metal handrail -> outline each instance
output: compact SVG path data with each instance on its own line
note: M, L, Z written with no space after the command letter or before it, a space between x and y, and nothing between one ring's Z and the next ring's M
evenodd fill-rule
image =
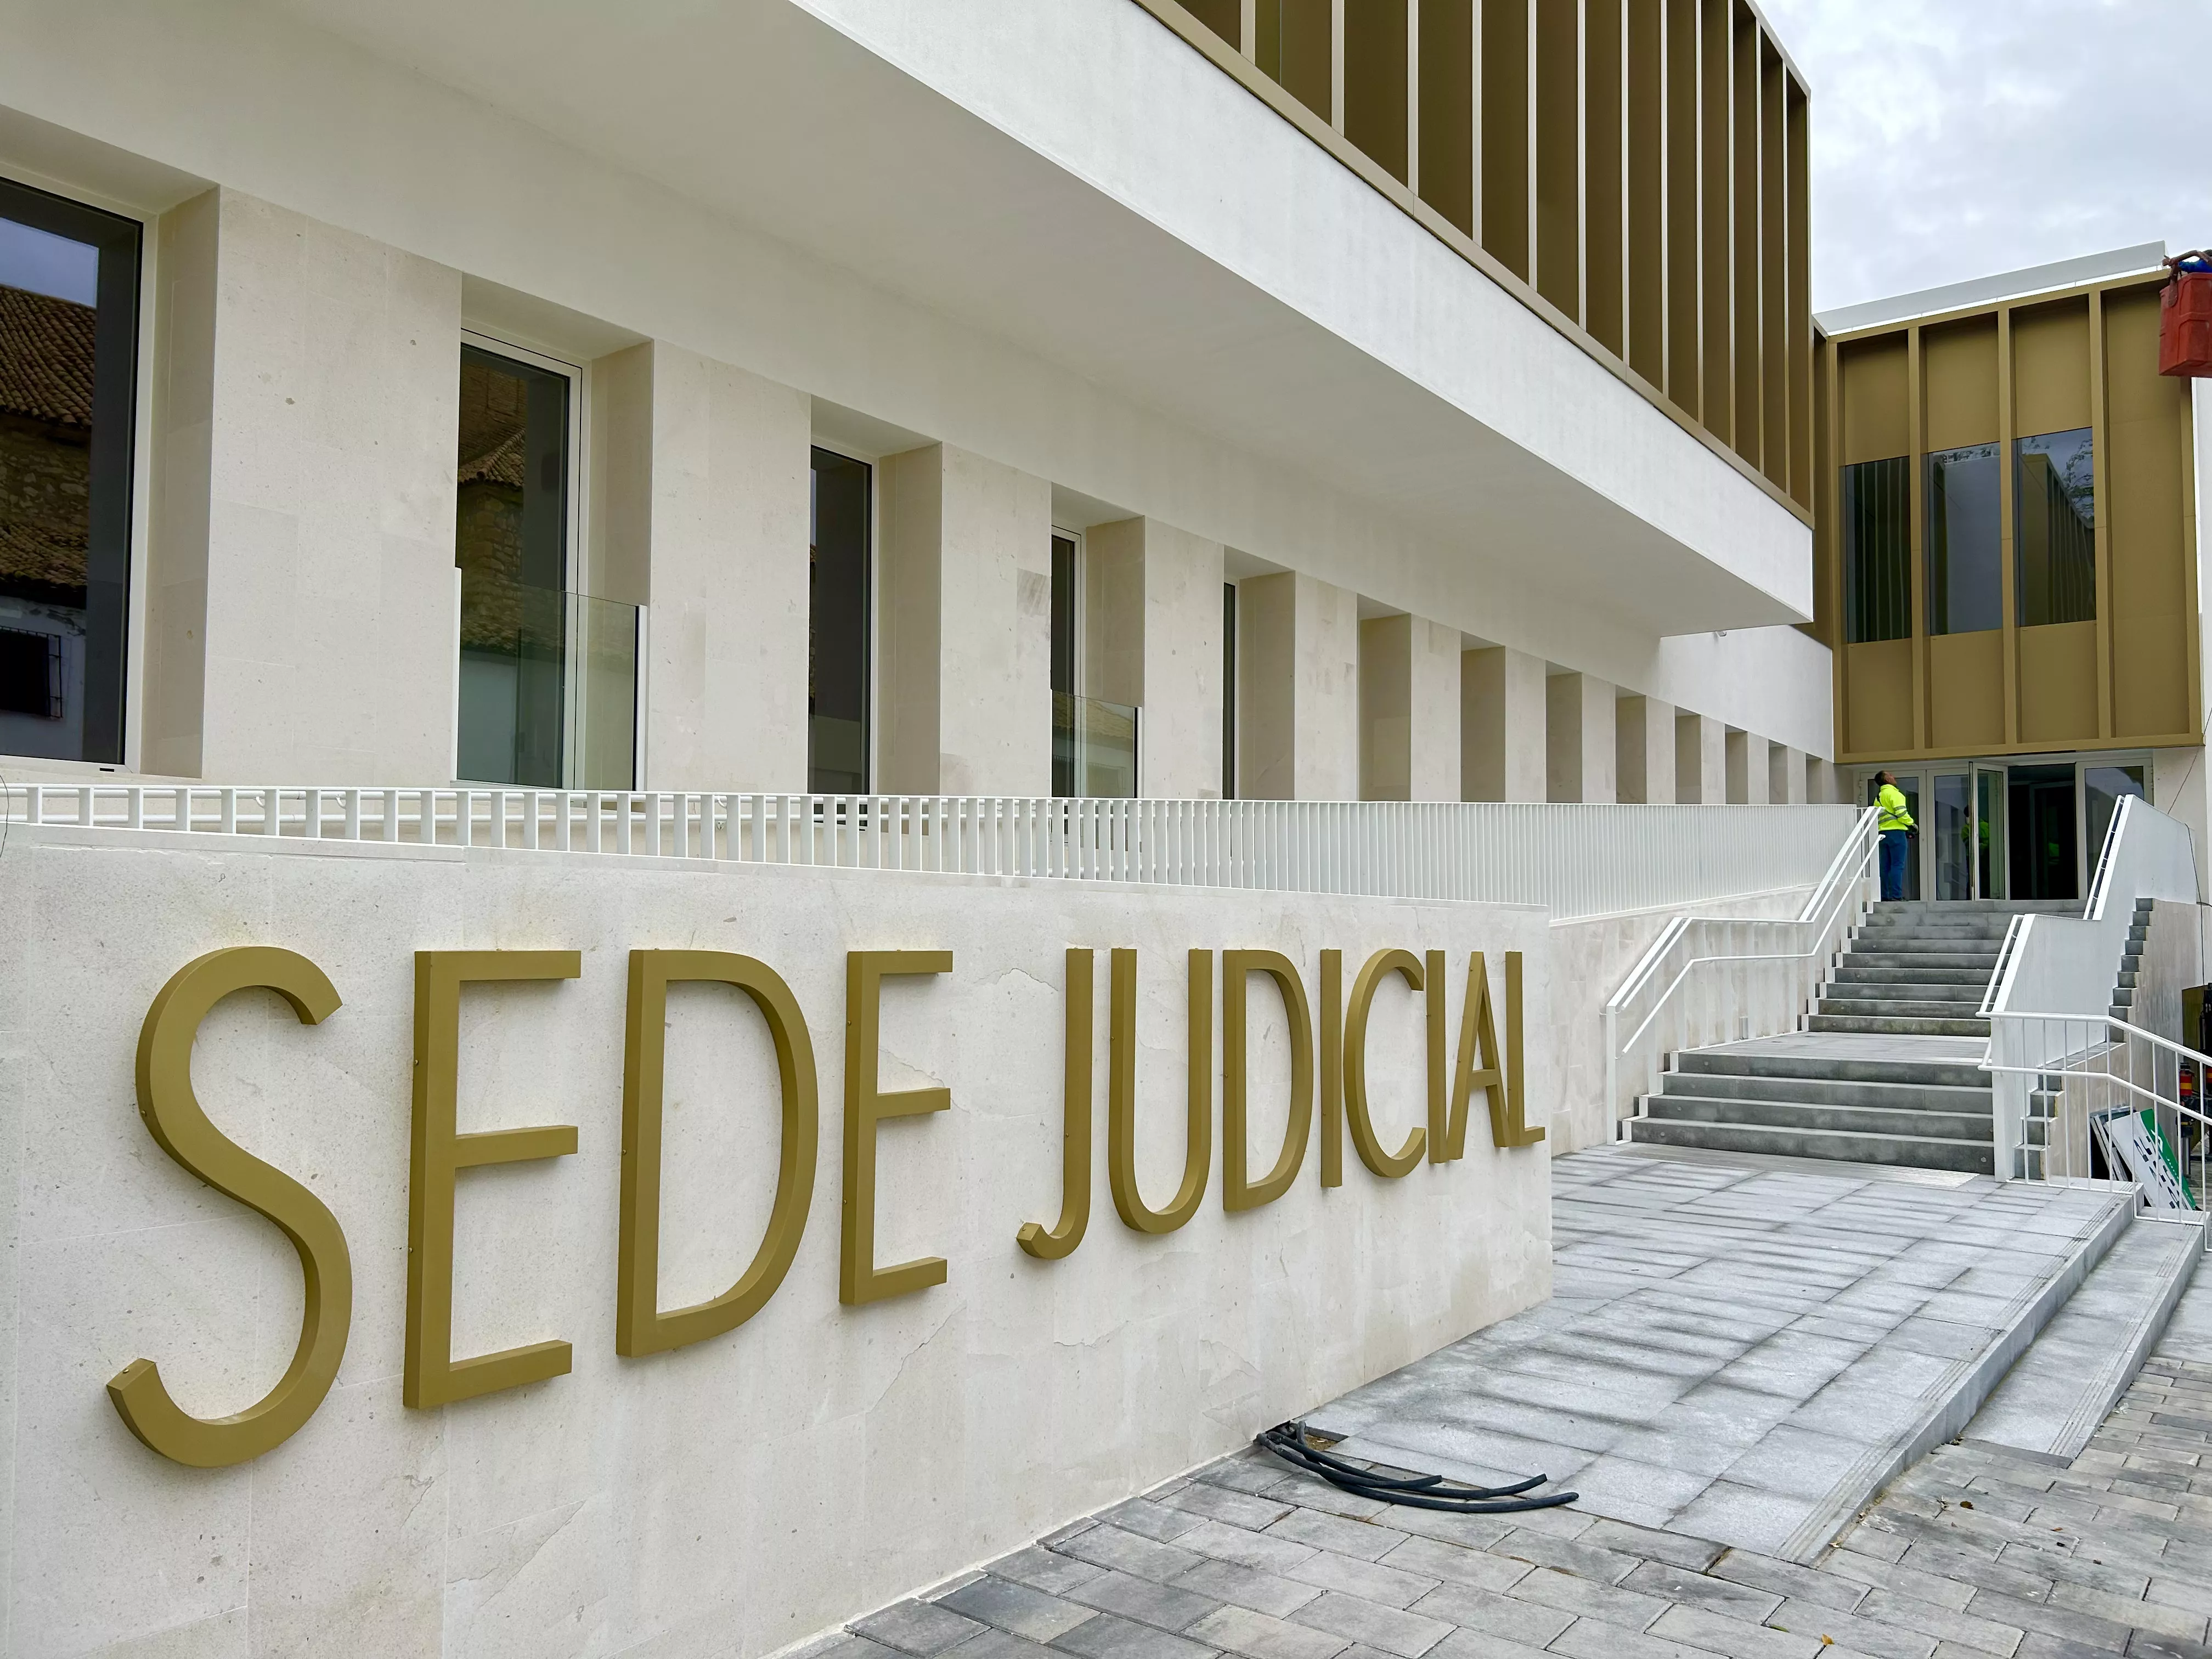
M1808 960L1831 952L1834 927L1863 887L1879 850L1879 809L1870 806L1860 815L1796 919L1729 918L1684 915L1673 917L1603 1008L1606 1048L1605 1084L1608 1112L1618 1107L1619 1061L1632 1051L1696 971L1711 964ZM1811 929L1811 940L1798 949L1712 951L1684 961L1651 1007L1624 1042L1618 1034L1621 1014L1655 977L1691 927L1701 923L1733 929Z
M2180 1098L2179 1080L2183 1067L2194 1066L2200 1085L2212 1081L2212 1055L2112 1017L2008 1010L1996 1016L1990 1047L1979 1067L1991 1075L2029 1079L2029 1088L2056 1078L2075 1078L2119 1090L2124 1096L2147 1102L2153 1111L2172 1114L2177 1127L2185 1122L2194 1125L2198 1176L2192 1200L2200 1215L2203 1212L2212 1167L2212 1114ZM2006 1027L2014 1022L2059 1026L2058 1053L2033 1060L2004 1058ZM2150 1052L2149 1086L2134 1076L2133 1051L2138 1044ZM2161 1089L2160 1056L2171 1060L2172 1091ZM2050 1178L2049 1155L2052 1149L2047 1143L2043 1148L2041 1177ZM2185 1170L2185 1152L2174 1137L2177 1166ZM2116 1068L2111 1061L2115 1054L2127 1057L2124 1069ZM2067 1127L2063 1109L2057 1122L2063 1135ZM2071 1164L2072 1138L2066 1136L2067 1163Z

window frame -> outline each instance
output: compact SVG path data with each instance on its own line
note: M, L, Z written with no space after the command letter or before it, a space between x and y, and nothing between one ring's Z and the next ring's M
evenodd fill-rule
M0 216L97 249L94 427L88 459L85 704L81 752L75 757L21 757L40 764L87 765L111 770L135 766L140 736L132 689L144 674L144 520L150 416L149 395L153 239L146 216L6 171L0 173ZM104 617L109 632L104 640L96 620Z
M592 375L589 363L557 356L465 322L459 332L455 363L457 375L469 348L564 379L568 384L566 414L563 544L561 580L564 609L570 595L595 599L589 536L594 459L592 449ZM641 604L634 606L637 614L633 696L632 769L627 788L636 789L646 775L649 661L649 609ZM574 743L580 719L581 677L571 671L564 658L562 692L562 788L575 788ZM457 562L453 573L453 738L449 769L458 784L476 784L459 775L461 571ZM483 787L519 787L483 783Z

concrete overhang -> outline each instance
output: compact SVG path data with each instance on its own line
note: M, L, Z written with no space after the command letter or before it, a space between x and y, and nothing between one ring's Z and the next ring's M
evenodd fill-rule
M1455 254L1129 0L655 0L619 6L522 0L272 0L276 7L698 204L1052 362L1127 400L1369 503L1493 580L1599 611L1639 633L1667 635L1800 621L1811 608L1810 533L1803 523L1574 343Z

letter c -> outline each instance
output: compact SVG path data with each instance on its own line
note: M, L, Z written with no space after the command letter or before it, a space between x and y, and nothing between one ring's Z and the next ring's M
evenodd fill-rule
M287 1235L298 1255L305 1282L304 1312L296 1352L283 1378L263 1400L234 1415L212 1419L192 1418L173 1403L152 1359L137 1358L106 1383L112 1402L131 1431L150 1449L188 1467L217 1468L244 1462L276 1447L302 1426L318 1408L335 1380L349 1337L352 1291L349 1252L342 1230L329 1209L301 1183L245 1151L215 1127L196 1099L189 1071L198 1026L216 1003L239 989L268 988L284 997L303 1024L318 1024L340 1006L340 999L324 972L301 955L273 946L222 949L200 957L174 975L157 995L142 1027L135 1079L140 1113L151 1136L176 1163L212 1187L265 1216Z

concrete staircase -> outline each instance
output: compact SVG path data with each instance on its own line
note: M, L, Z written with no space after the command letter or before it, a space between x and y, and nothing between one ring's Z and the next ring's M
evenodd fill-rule
M1978 1065L1989 1024L1978 1014L2011 917L2026 910L2078 914L2078 902L1971 902L1881 903L1856 931L1801 1035L1683 1052L1626 1129L1629 1139L1643 1143L1994 1174L1991 1079Z
M1987 1037L1989 1024L1977 1014L1996 963L2000 947L2013 915L2028 911L2079 914L2079 902L1975 901L1885 902L1875 907L1856 933L1807 1024L1810 1030L1845 1033Z

